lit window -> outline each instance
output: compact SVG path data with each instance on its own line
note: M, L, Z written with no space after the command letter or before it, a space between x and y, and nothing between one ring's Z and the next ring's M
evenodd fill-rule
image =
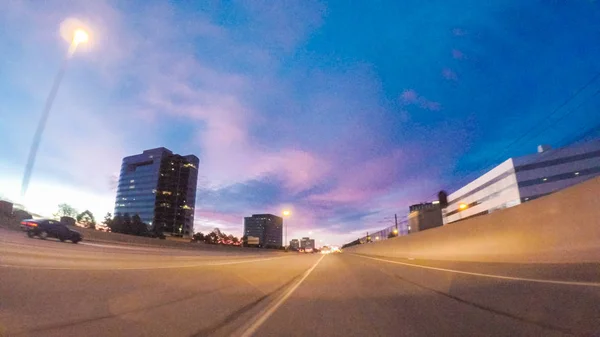
M576 176L580 174L580 172L576 172L574 173Z
M133 189L136 187L134 185L130 185L129 188L129 189Z
M543 181L547 181L549 179L547 178L543 178Z
M130 183L134 183L136 181L132 179L131 181L130 179Z

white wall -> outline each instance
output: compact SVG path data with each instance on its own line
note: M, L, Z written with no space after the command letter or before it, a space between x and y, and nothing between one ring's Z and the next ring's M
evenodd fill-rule
M454 214L448 216L444 216L444 224L450 223L473 215L488 210L499 209L504 208L508 205L513 206L520 203L520 198L516 175L513 173L489 186L473 194L454 201L445 209L445 214L458 210L460 204L464 203L468 205L477 201L481 203ZM472 182L455 192L449 195L448 200L451 201L474 190L509 171L514 169L512 158L497 166Z

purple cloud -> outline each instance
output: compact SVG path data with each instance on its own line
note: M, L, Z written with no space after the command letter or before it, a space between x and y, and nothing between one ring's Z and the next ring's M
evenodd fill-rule
M453 49L452 51L452 55L454 59L456 59L461 60L465 58L465 56L463 52L457 49Z
M458 76L457 75L452 69L448 68L444 68L442 71L442 76L447 80L456 81L458 80Z
M415 105L423 109L433 111L437 111L441 109L441 105L439 102L431 101L424 97L419 95L415 90L411 89L406 89L400 96L400 100L402 104L406 106L411 105Z
M456 36L463 36L467 34L467 31L461 28L454 28L452 31L453 35Z

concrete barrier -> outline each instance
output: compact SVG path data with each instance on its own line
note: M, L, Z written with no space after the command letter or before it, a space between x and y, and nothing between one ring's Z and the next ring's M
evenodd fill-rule
M443 260L499 262L600 262L600 178L595 178L545 197L541 198L507 209L429 230L402 237L346 248L346 252L377 256Z

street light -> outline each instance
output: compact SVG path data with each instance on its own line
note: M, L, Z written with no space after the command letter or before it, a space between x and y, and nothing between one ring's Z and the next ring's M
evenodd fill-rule
M89 36L87 32L84 30L80 28L75 31L74 34L72 43L79 45L80 43L84 43L88 41L89 40Z
M458 210L459 220L462 220L462 212L460 212L468 208L468 205L464 203L460 203L458 208L459 208Z
M45 128L53 102L57 94L62 79L66 70L69 60L73 55L80 44L85 43L89 41L89 35L87 31L83 29L78 21L73 19L66 19L61 25L61 33L66 34L70 40L70 46L66 55L62 62L58 72L55 77L50 91L45 103L40 120L37 127L30 150L23 177L21 189L21 197L23 198L27 191L30 178L43 132ZM74 28L75 24L79 27Z
M287 222L284 223L285 229L285 242L284 247L286 248L286 252L288 248L287 227ZM288 210L284 210L282 213L284 217L289 217L291 214L292 213Z

